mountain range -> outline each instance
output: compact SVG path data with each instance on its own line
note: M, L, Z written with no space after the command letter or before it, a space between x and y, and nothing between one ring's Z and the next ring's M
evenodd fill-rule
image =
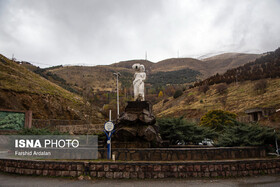
M1 103L0 108L28 110L35 110L35 118L50 118L79 119L86 114L81 114L85 110L82 106L88 102L93 104L94 108L93 113L95 120L103 120L104 118L97 106L104 108L105 104L109 104L115 100L116 78L113 73L117 72L121 72L120 83L120 96L124 103L120 106L125 105L125 100L131 100L133 75L132 65L136 63L144 64L146 69L147 76L146 85L147 98L151 98L155 103L167 97L164 92L164 98L159 98L158 93L168 86L175 86L174 89L186 89L186 86L205 79L218 73L221 74L229 70L253 61L262 56L263 54L226 53L199 60L192 58L173 58L160 61L156 63L145 60L132 60L115 63L110 65L89 66L56 66L42 69L27 62L15 62L1 55L1 72L0 97ZM155 108L156 114L165 114L164 110L169 110L165 107L158 111L156 104ZM173 99L169 99L167 107L174 106Z

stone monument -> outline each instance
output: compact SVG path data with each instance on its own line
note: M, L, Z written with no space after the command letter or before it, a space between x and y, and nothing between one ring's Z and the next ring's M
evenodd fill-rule
M125 144L131 143L135 147L150 147L151 142L158 144L162 143L162 140L159 134L159 129L157 125L156 126L156 121L155 117L152 112L152 107L151 102L145 101L144 86L144 82L146 78L145 68L144 65L139 64L135 64L131 67L135 70L134 81L133 80L134 93L134 101L129 101L126 106L125 110L119 117L116 124L116 130L115 134L117 142L126 142Z

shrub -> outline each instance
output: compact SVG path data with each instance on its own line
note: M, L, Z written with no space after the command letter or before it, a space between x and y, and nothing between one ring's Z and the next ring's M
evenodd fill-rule
M17 113L1 112L0 115L0 120L1 118L0 125L0 130L19 130L23 128L24 124L24 113Z
M225 126L230 126L234 124L236 118L236 114L221 110L212 110L208 112L203 116L202 117L200 121L200 125L211 128L212 129L219 131L223 130Z
M235 121L235 124L230 126L226 126L221 134L218 139L218 146L259 146L271 144L274 144L276 133L275 135L274 129L256 124L246 124Z
M220 95L227 93L227 85L224 83L217 85L216 88L217 93L222 94Z
M223 106L224 107L226 107L227 96L221 96L218 100Z
M190 104L190 103L195 101L195 96L193 95L191 95L186 98L186 103Z
M181 90L176 90L176 91L173 96L174 100L175 99L179 97L183 94L183 91Z
M196 143L200 142L206 138L210 138L211 139L216 136L215 132L214 131L204 127L199 126L194 123L189 122L183 119L183 117L179 117L181 118L162 118L157 120L159 127L159 131L163 140L169 140L172 145L176 144L180 142L189 142Z
M254 85L254 91L255 91L259 94L267 92L266 91L267 85L267 81L264 79L263 79L259 81Z
M209 86L207 85L203 85L198 88L199 92L206 94L206 93L209 89Z

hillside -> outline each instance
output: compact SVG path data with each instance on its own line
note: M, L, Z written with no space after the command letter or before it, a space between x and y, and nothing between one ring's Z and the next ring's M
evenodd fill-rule
M104 108L104 104L108 104L115 101L116 95L116 77L112 74L119 71L121 74L119 81L120 89L120 98L125 103L126 100L131 100L133 95L133 87L132 85L134 72L131 67L133 64L138 63L145 65L147 76L145 87L146 91L146 98L152 102L153 104L158 102L161 98L158 98L158 93L163 92L164 96L172 96L177 89L183 89L194 83L207 77L217 71L221 72L225 69L233 67L238 64L243 64L259 55L249 54L224 54L205 59L203 61L191 58L176 58L168 59L155 63L145 60L134 60L124 61L110 65L96 66L91 67L85 66L56 66L42 69L34 66L27 62L17 62L21 65L45 78L50 81L71 92L79 95L83 97L94 105Z
M225 72L229 69L235 68L243 65L249 62L252 62L263 55L259 54L253 54L235 53L226 53L218 55L203 59L202 61L203 61L208 64L208 68L209 67L207 75L209 76L213 75L217 73L221 73L220 74Z
M122 74L127 78L127 77L132 79L133 75L133 71L126 68L121 67L99 66L90 67L84 66L67 66L65 67L61 67L49 70L48 71L54 74L56 74L60 77L65 80L70 84L76 86L77 90L79 87L81 92L83 89L92 88L93 92L104 91L106 91L111 92L115 90L116 84L115 76L112 73L119 72Z
M264 55L252 62L251 62L239 67L227 70L224 74L217 74L197 83L193 86L210 85L221 83L227 83L227 84L238 81L237 82L249 80L257 80L267 78L275 78L279 77L280 71L280 47L273 52L270 52L265 55Z
M171 97L162 101L154 106L154 109L157 115L161 117L166 116L180 116L182 115L189 118L198 118L200 117L209 110L218 109L226 110L243 115L246 109L258 107L265 107L280 108L280 81L279 77L280 73L280 48L273 52L267 53L254 61L238 67L228 70L223 74L217 74L195 84L180 97L176 99ZM223 59L225 56L220 56L208 59L213 60L219 58ZM226 55L230 56L233 54L228 54Z
M154 64L155 65L151 68L154 72L163 71L175 71L188 68L191 69L199 71L203 71L201 73L207 69L207 64L202 61L196 59L190 58L170 58L172 59L168 59L160 61Z
M198 87L190 89L184 92L182 96L176 99L172 97L168 98L168 100L162 101L154 106L154 111L157 117L172 116L183 116L187 118L199 118L209 110L218 109L227 110L232 112L237 113L242 115L246 109L258 107L273 107L280 108L280 78L274 79L267 79L267 87L265 93L257 93L253 86L262 80L250 81L246 81L238 84L232 83L226 86L227 91L221 94L216 90L219 85L211 85L206 93L204 93Z
M138 63L143 64L145 67L146 71L150 72L152 67L156 64L147 60L130 60L128 61L123 61L109 65L112 67L120 67L124 68L131 69L132 65Z
M33 118L38 119L84 119L86 113L84 113L86 104L81 97L68 91L67 91L53 83L38 75L30 71L24 67L12 61L1 55L0 56L0 108L4 109L25 110L33 110ZM94 116L96 117L97 121L103 118L101 114L100 114L95 107L94 112Z
M212 75L217 72L223 72L228 69L235 67L240 64L244 64L258 57L260 55L250 54L233 54L231 55L220 55L216 57L215 56L208 59L204 59L203 61L191 58L176 58L168 59L155 63L145 60L136 60L124 61L105 66L95 66L91 67L79 66L69 66L52 68L46 71L56 75L66 81L62 84L56 83L65 88L71 87L70 91L73 89L82 94L83 90L90 87L95 93L99 91L112 92L115 90L115 78L113 74L115 72L120 72L122 75L120 84L127 89L131 88L132 86L126 83L132 82L134 72L131 68L133 64L140 63L145 65L147 76L147 82L151 83L151 86L154 86L154 77L169 77L169 73L164 72L174 72L173 75L174 82L179 79L182 80L181 75L178 75L176 71L191 72L185 74L185 78L177 84L189 83ZM171 83L168 78L161 81L161 85L164 86ZM66 83L66 87L62 85Z

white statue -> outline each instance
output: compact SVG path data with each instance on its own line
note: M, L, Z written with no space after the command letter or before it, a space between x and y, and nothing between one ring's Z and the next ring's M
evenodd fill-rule
M134 79L135 78L133 82L134 90L134 100L140 101L144 101L144 81L146 78L145 68L144 65L136 64L135 64L131 67L136 71L134 75Z

